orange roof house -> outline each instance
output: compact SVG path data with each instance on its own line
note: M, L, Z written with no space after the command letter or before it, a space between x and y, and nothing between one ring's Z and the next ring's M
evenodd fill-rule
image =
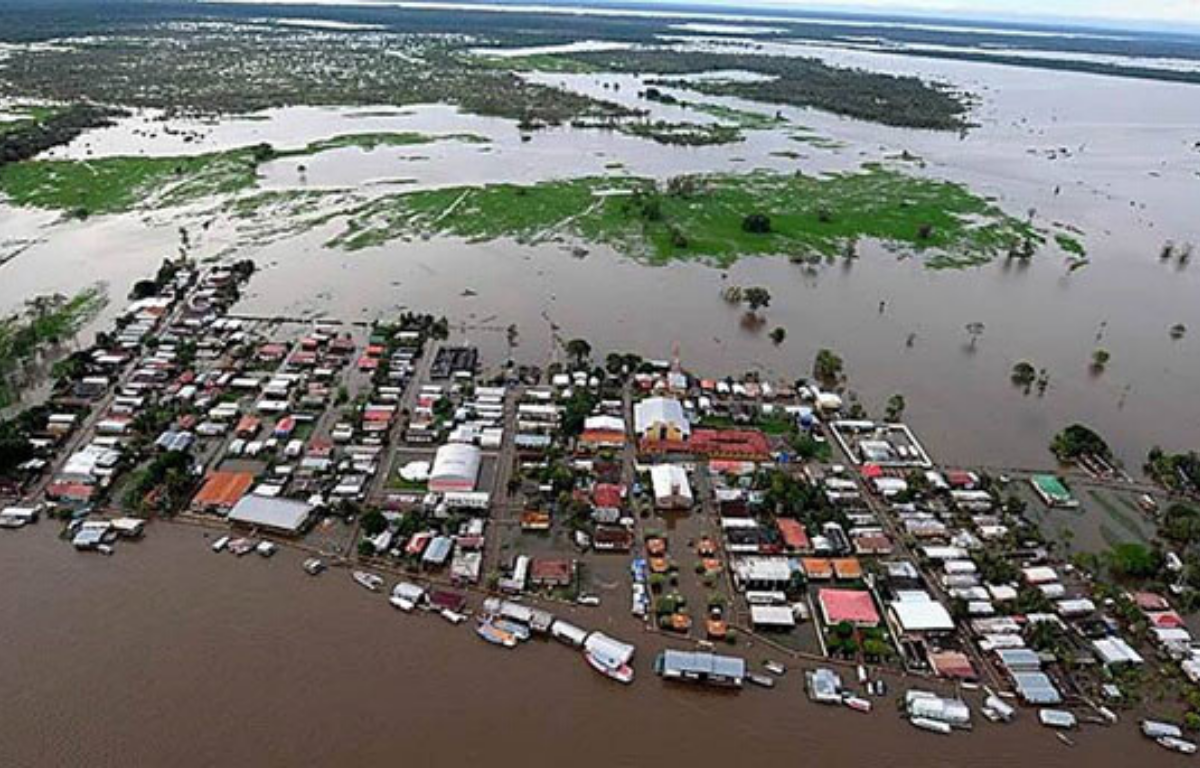
M200 508L230 509L250 490L255 478L254 473L248 472L226 471L214 471L208 475L203 486L193 499L192 506Z
M862 578L863 572L860 562L857 558L849 557L851 558L836 558L831 561L832 568L837 579L842 580L857 580Z
M828 580L833 578L834 572L833 566L830 560L826 558L802 558L800 562L802 570L807 578L817 580Z

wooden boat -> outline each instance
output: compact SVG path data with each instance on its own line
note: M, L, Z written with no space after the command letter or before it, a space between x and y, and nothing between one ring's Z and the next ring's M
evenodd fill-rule
M513 634L497 627L489 621L482 621L477 625L476 632L481 638L490 643L506 648L515 648L517 644L517 639Z
M352 572L352 577L356 583L372 592L377 592L382 586L384 582L383 578L375 574L357 570Z

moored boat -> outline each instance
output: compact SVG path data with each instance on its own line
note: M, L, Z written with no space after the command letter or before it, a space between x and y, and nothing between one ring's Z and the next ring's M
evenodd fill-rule
M447 608L445 608L440 611L439 615L450 623L455 625L463 623L467 617L464 613Z
M613 664L600 655L592 652L585 652L584 656L589 666L604 676L627 685L633 681L634 673L632 668L627 664Z
M758 686L766 688L774 688L776 684L775 679L769 676L753 673L748 673L746 679L751 683Z
M1197 753L1197 745L1193 742L1188 741L1183 739L1169 736L1162 736L1155 740L1159 745L1167 749L1186 755L1191 755Z
M310 575L315 576L324 570L325 566L323 562L318 558L307 558L303 564L303 569Z
M232 537L226 535L217 539L211 546L212 552L222 552L228 545Z
M787 669L782 663L772 660L768 660L763 663L764 668L771 673L778 676L782 676L786 673Z
M490 643L511 649L517 645L517 638L511 633L499 628L489 621L484 620L477 625L476 632L481 638Z
M943 735L947 735L951 733L952 727L947 723L942 721L921 717L914 717L909 720L913 726L924 730Z
M383 578L375 574L363 571L356 571L352 572L352 577L356 583L373 592L377 592L384 583Z
M859 696L847 694L842 697L843 704L852 710L863 713L869 713L872 709L872 703L868 700Z

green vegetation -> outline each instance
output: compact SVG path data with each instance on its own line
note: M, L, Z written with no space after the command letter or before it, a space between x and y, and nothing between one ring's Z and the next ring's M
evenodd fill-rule
M1107 460L1112 456L1110 447L1095 431L1081 424L1072 424L1057 434L1051 442L1050 449L1061 462L1071 462L1089 456Z
M1080 241L1073 236L1062 233L1055 234L1055 242L1061 250L1073 256L1082 257L1086 255L1086 250Z
M1194 451L1175 454L1167 453L1156 446L1150 450L1145 467L1146 473L1157 482L1172 490L1190 492L1200 487L1200 454Z
M27 301L24 311L0 319L0 407L10 404L19 392L20 384L16 380L27 365L46 352L47 347L56 347L71 338L83 325L100 311L108 300L102 286L94 286L70 298L58 294L36 297Z
M708 124L678 123L662 121L636 121L618 123L617 131L636 137L649 139L661 144L670 145L697 146L717 145L740 142L744 139L738 127L712 123Z
M335 136L297 149L279 150L265 144L221 152L179 157L142 157L122 156L80 161L54 160L25 161L0 167L0 191L14 205L62 210L79 217L97 214L124 212L140 206L168 207L185 204L207 197L232 194L252 189L257 183L259 165L276 159L307 156L334 149L356 146L368 150L381 146L409 146L443 140L485 142L483 138L469 134L438 136L414 133L366 133Z
M871 164L856 172L822 176L786 175L764 172L674 178L664 185L640 178L585 178L524 186L508 184L420 191L379 198L352 212L347 229L330 243L352 249L375 246L393 239L449 235L482 241L508 237L530 243L568 236L609 245L630 256L658 264L681 259L702 259L724 267L747 255L786 255L796 260L835 259L845 252L848 242L870 237L924 256L930 267L960 267L982 263L1006 252L1013 243L1042 237L1035 229L957 184L915 177ZM746 230L746 221L753 215L767 217L769 232Z
M813 367L813 377L823 385L829 387L835 386L842 378L844 374L844 366L842 358L832 350L827 348L821 348L815 356Z
M817 59L751 54L718 53L657 48L641 48L633 50L575 53L569 56L575 61L619 72L652 73L667 76L688 75L718 71L750 71L765 77L753 80L677 79L650 81L651 85L691 90L708 95L739 97L754 101L816 108L856 118L905 127L958 130L967 127L968 100L945 85L923 81L918 78L831 66Z
M47 149L70 142L86 130L111 124L112 118L118 115L118 111L90 105L81 104L67 107L41 106L31 106L17 107L12 110L22 116L17 119L0 123L0 167L30 158Z
M95 34L71 39L70 45L15 48L0 64L0 91L61 102L87 101L185 113L243 114L292 105L381 107L448 102L472 113L523 120L532 125L562 124L583 116L630 116L634 110L572 92L529 82L509 69L496 68L460 52L466 41L462 36L384 33L332 35L320 30L276 29L257 25L249 29L240 25L148 25L131 35Z

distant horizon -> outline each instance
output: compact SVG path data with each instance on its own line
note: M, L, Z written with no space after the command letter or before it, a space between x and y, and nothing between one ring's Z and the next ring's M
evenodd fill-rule
M729 0L194 0L202 4L231 4L242 5L395 7L417 10L421 8L499 10L506 7L515 11L567 13L570 9L595 10L614 15L651 15L655 12L679 18L729 17L775 18L782 22L808 18L907 19L923 23L942 21L960 26L973 23L1101 29L1111 31L1170 33L1189 36L1200 35L1200 0L1163 0L1174 13L1151 18L1132 16L1132 0L1048 0L1054 7L1087 5L1093 8L1109 9L1108 13L1077 13L1043 10L1035 11L1005 10L1001 7L1026 5L1012 0L976 0L970 8L959 7L960 0L820 0L800 3L789 0L749 0L747 4L735 5Z

